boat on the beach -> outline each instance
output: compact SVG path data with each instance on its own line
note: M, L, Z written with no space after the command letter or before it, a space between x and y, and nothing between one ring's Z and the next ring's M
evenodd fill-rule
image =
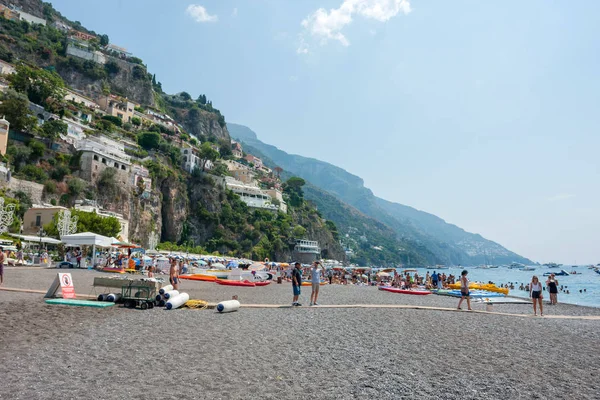
M301 284L301 286L312 286L312 283L309 281L303 281ZM320 286L326 285L329 283L326 281L321 281L320 284Z
M109 267L105 267L100 270L103 272L117 273L124 274L126 273L124 269L122 268Z
M270 280L266 281L258 281L254 282L254 284L256 287L265 286L269 285L272 281Z
M472 298L495 298L506 297L503 293L494 292L483 290L470 290L469 295ZM439 289L432 292L439 295L443 295L455 297L462 297L461 291L457 289L450 290L444 289Z
M524 271L533 271L537 268L533 267L525 267L520 270Z
M473 282L469 283L469 290L483 290L500 293L507 295L510 290L507 288L500 288L493 284L488 284ZM460 282L455 283L447 286L451 289L461 289L461 285Z
M217 280L217 277L213 275L201 274L193 274L189 275L179 275L180 279L188 280L203 281L213 282Z
M254 287L256 286L255 282L245 281L228 280L222 279L216 279L215 282L220 285L232 286L245 287Z
M428 290L422 290L418 289L414 290L410 289L403 289L386 286L380 286L379 289L385 291L395 293L414 295L427 295L432 294L432 292Z

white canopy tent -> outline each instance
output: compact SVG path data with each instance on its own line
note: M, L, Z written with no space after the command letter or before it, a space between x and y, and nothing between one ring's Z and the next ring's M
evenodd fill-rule
M43 237L26 235L15 234L11 234L11 236L18 238L23 242L36 243L55 244L53 245L59 244L62 242L59 240L47 237Z
M85 232L83 233L78 233L70 235L65 235L61 237L62 242L67 245L76 246L92 246L92 266L95 266L96 256L96 247L110 248L113 242L113 238L108 237L101 235L89 232Z

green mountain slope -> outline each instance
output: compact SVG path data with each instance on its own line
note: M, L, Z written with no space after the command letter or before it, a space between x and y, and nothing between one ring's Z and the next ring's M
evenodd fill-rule
M285 170L303 178L317 187L325 191L389 228L398 239L407 243L412 243L420 249L419 255L429 263L440 263L452 265L474 265L482 263L507 263L514 262L531 263L531 261L508 250L496 243L488 240L477 234L470 233L431 214L376 197L364 184L362 179L338 167L322 161L297 155L291 155L273 146L261 142L254 132L245 126L228 123L228 129L232 137L237 138L246 146L257 150ZM334 218L324 213L325 217L329 218L340 225ZM314 201L318 206L320 201Z

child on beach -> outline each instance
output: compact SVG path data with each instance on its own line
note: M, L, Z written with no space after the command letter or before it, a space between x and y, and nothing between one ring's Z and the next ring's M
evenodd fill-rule
M542 292L542 285L537 276L533 275L530 287L530 296L532 299L533 305L534 315L537 315L536 303L539 303L539 307L541 316L543 316L543 308L542 301L543 297Z
M467 270L463 270L461 274L460 283L461 281L461 298L458 304L458 310L461 310L461 307L463 300L467 299L468 310L471 311L470 295L469 290L469 281L467 278L468 271Z

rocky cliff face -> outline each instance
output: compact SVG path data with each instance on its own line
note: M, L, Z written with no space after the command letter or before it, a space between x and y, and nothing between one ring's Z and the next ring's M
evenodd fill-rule
M162 219L162 193L155 189L151 191L149 196L139 195L132 193L129 200L129 238L131 242L138 243L148 248L149 234L153 232L161 233L163 224Z
M162 182L160 186L162 194L162 206L161 210L162 222L162 241L167 241L176 243L180 241L189 212L189 199L187 193L187 185L172 177L169 177Z
M148 78L146 68L140 65L115 58L107 56L107 60L118 64L118 72L110 75L109 79L105 80L99 79L82 74L79 70L73 68L67 63L58 63L56 70L68 86L80 90L90 97L95 98L103 92L103 85L109 84L111 93L115 93L141 104L155 106L154 94L151 82Z

